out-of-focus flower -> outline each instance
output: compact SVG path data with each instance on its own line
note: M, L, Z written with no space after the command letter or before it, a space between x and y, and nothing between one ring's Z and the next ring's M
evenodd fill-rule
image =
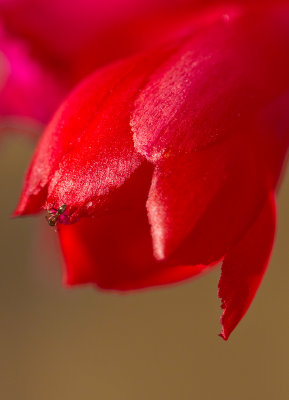
M7 36L2 26L0 24L0 117L7 117L11 116L24 117L33 117L37 120L42 122L47 121L47 119L55 109L56 102L59 102L63 95L60 88L49 73L42 68L28 56L27 48L24 43L12 39ZM2 118L1 123L5 122Z
M98 67L151 45L167 35L167 31L180 24L185 15L214 3L222 5L223 1L213 0L108 0L74 0L73 2L65 0L0 0L0 50L1 54L0 71L0 117L10 116L31 118L46 123L67 92L84 77ZM244 0L235 0L235 2L244 2Z
M227 339L250 305L265 272L274 239L275 217L274 193L289 142L289 120L288 116L289 94L289 9L287 5L276 3L271 5L237 6L206 10L186 20L181 29L164 44L101 69L82 83L61 106L42 137L29 169L21 199L15 214L22 215L37 213L44 209L57 211L65 203L66 209L59 217L59 233L66 266L66 284L71 285L90 283L105 289L133 290L177 282L197 275L208 270L219 262L223 262L219 291L224 310L221 321L223 325L222 338Z
M188 0L177 1L173 0L76 0L72 2L67 0L52 0L48 2L43 0L0 0L0 49L1 53L0 68L0 116L22 116L46 122L69 90L85 76L97 68L120 57L126 56L158 40L172 24L177 24L187 11L200 2Z

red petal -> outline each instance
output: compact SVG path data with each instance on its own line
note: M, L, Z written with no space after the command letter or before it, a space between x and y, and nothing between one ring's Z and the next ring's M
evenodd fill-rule
M288 73L284 83L280 78L285 71L276 64L272 51L275 45L270 37L260 52L259 46L263 39L255 29L256 14L243 16L235 15L222 22L218 18L210 29L195 32L186 44L150 78L150 82L138 97L132 123L136 148L156 165L154 176L147 205L154 243L155 256L159 259L167 257L186 237L218 194L223 192L223 200L214 206L218 215L222 215L229 225L222 224L217 215L212 217L212 221L218 220L224 227L224 231L216 240L224 251L230 242L225 231L233 231L235 240L248 227L263 205L268 191L274 187L287 144L276 136L276 126L268 128L265 123L258 120L259 113L268 109L267 105L275 98L277 92L288 88ZM273 17L270 13L259 13L259 21L267 35L271 32ZM200 257L203 251L202 264L206 258L205 249L203 245L196 251ZM213 223L208 219L206 229L215 232ZM271 80L269 85L264 85L265 76ZM254 61L254 65L248 62L248 56ZM223 215L224 207L228 215ZM264 68L265 59L268 65Z
M232 248L225 257L222 268L222 273L219 285L219 296L222 300L222 307L224 310L221 320L223 328L220 335L223 339L227 340L236 326L245 314L252 301L261 282L267 267L274 239L275 221L275 204L273 194L267 202L259 216L251 228L235 247Z
M233 244L248 227L262 208L268 193L273 187L269 174L265 172L268 167L264 168L263 161L268 163L267 153L261 150L260 142L263 131L259 132L257 126L253 125L246 133L238 132L219 143L202 150L189 154L168 157L167 159L157 163L147 204L149 220L151 224L154 243L155 256L159 259L163 259L173 252L187 236L194 236L193 244L195 257L193 263L206 263L208 252L214 259L209 258L209 263L218 260L225 252L229 245Z
M150 59L143 55L118 63L99 72L94 75L77 88L60 109L45 132L37 149L25 182L25 187L16 214L25 214L38 211L46 199L46 208L57 208L62 204L66 204L71 215L74 211L74 218L86 214L92 214L99 203L113 189L121 186L124 182L139 165L143 157L135 152L129 124L129 112L137 91L144 83L148 75L162 60L169 50L164 47L150 54Z
M255 15L239 20L238 13L230 12L224 20L224 15L214 16L215 24L208 18L203 28L191 28L194 32L185 40L174 41L170 51L161 48L125 61L99 72L80 86L62 107L42 138L26 181L26 187L16 213L21 214L39 211L48 195L46 206L56 208L66 203L73 220L82 215L91 215L112 190L122 185L143 159L134 150L128 125L131 107L138 93L149 80L150 82L139 98L135 115L132 121L137 149L150 159L185 152L211 144L247 124L249 116L259 110L261 104L277 90L281 81L283 86L288 83L284 79L284 69L287 77L287 57L282 58L285 63L274 65L275 56L283 45L275 45L275 40L279 38L279 31L269 39L265 51L259 46L260 33L255 31ZM269 30L271 20L266 13L259 18L265 32ZM246 70L248 63L245 56L250 56L253 64ZM267 78L272 80L269 86L262 84ZM224 68L230 69L229 78L224 72ZM164 67L158 67L169 58ZM153 71L157 72L150 78Z
M119 191L113 201L114 206L110 206L108 214L93 218L84 218L72 225L59 225L60 238L65 260L66 270L66 282L70 285L90 283L106 289L125 290L131 290L154 286L169 284L193 277L209 269L206 265L189 265L192 258L191 246L176 252L164 262L157 262L153 256L150 231L145 208L145 202L151 179L151 167L143 165Z
M219 191L221 191L227 179L231 146L214 146L210 148L192 154L188 154L177 156L168 156L168 158L158 163L155 169L147 204L148 214L149 219L152 229L152 235L154 246L154 253L157 259L161 260L167 257L170 253L176 249L181 242L190 232Z
M289 90L281 96L274 99L261 113L258 120L259 128L262 133L260 143L259 155L262 155L261 159L264 175L268 175L268 181L271 181L271 187L275 187L278 180L285 160L289 144L289 115L288 111L289 99Z
M85 217L74 225L59 225L61 245L64 254L66 273L65 282L69 285L76 285L90 283L102 288L125 291L169 284L181 281L198 275L206 271L207 266L198 265L194 266L186 265L172 265L168 263L157 263L154 258L152 252L149 228L144 211L136 210L132 211L125 211L93 219Z
M120 75L126 70L125 66L114 69L115 73L114 75L110 69L96 73L93 77L76 89L58 111L52 121L43 134L36 150L27 175L25 180L23 192L15 214L20 215L38 212L44 204L47 193L47 187L59 164L63 156L67 153L75 146L80 143L81 138L91 122L108 91L112 89L118 80Z
M254 12L250 8L228 9L227 14L221 13L208 23L204 23L201 29L195 29L195 23L191 22L191 34L187 35L185 43L151 76L147 85L137 98L134 114L131 121L136 149L142 154L154 162L171 153L187 152L205 147L231 134L247 124L249 119L262 109L274 97L288 88L289 50L288 30L289 8L284 6L283 14L279 15L274 9L265 7Z

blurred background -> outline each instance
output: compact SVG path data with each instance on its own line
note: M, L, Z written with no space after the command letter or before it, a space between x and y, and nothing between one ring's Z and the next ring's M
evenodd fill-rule
M289 392L289 267L288 233L289 221L289 176L285 177L279 196L279 222L277 238L270 267L252 306L227 343L217 336L220 330L219 319L221 313L217 296L218 270L198 280L175 287L131 295L114 295L96 291L91 288L65 289L61 286L61 257L58 250L56 234L47 224L43 216L36 218L10 219L9 215L15 207L20 190L22 178L33 148L33 142L11 134L1 138L0 154L1 216L0 244L1 250L0 310L1 325L0 334L0 398L4 400L98 399L105 400L177 400L244 399L287 400Z

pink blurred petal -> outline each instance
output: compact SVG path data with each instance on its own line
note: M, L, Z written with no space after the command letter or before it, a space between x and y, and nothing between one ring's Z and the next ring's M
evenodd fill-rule
M0 25L0 116L32 117L40 121L45 122L60 99L62 94L61 89L54 81L52 76L48 72L43 70L30 56L28 49L24 42L18 42L8 37Z

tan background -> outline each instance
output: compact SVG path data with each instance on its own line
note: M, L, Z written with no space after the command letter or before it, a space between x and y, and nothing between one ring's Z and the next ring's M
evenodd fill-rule
M8 215L16 204L22 176L33 146L20 137L2 141L0 149L1 221L0 243L1 252L0 309L0 400L88 400L92 399L109 400L211 400L244 400L288 400L289 396L289 211L288 203L289 177L285 181L279 196L279 224L278 235L271 265L259 292L249 312L227 343L218 338L220 313L217 286L219 271L195 281L177 287L128 296L122 296L100 293L88 288L65 290L61 287L60 261L57 255L56 236L41 218L10 220Z

